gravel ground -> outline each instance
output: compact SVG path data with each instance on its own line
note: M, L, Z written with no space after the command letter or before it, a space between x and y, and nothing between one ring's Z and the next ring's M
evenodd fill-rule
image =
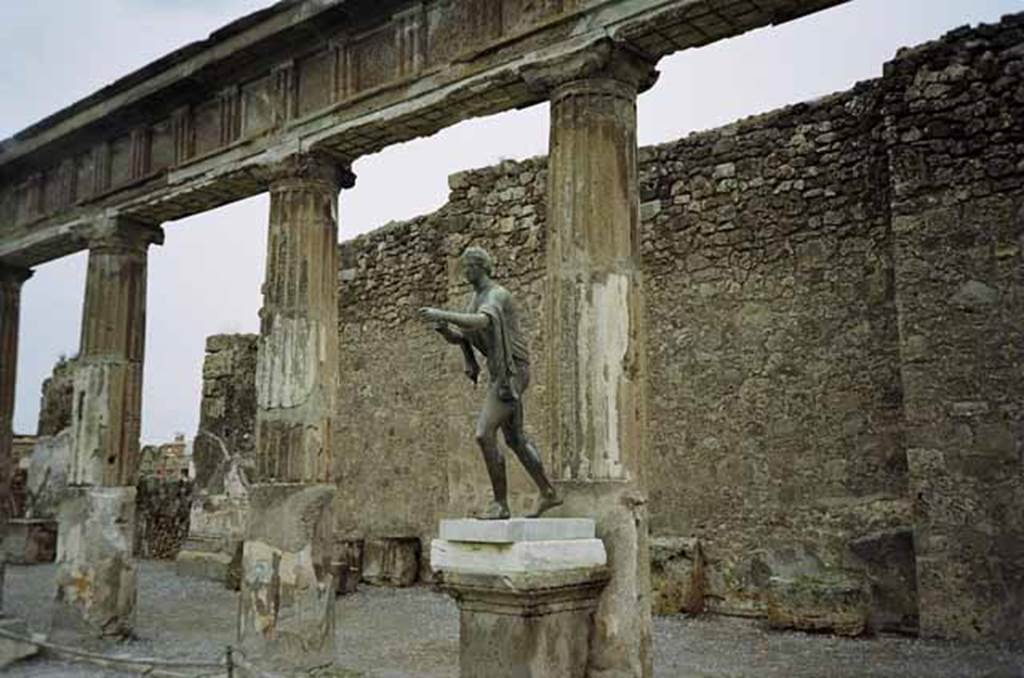
M1024 678L1024 643L1015 648L947 643L895 637L854 640L821 635L770 632L758 621L718 617L692 619L681 616L655 619L655 675L659 678L738 678L742 677L827 678L865 677L932 678L951 677ZM382 589L363 586L357 594L340 599L337 611L338 664L368 678L457 678L458 614L453 601L426 588ZM141 562L137 625L138 640L105 648L106 653L130 656L210 660L222 657L225 646L234 640L237 595L212 582L175 576L172 563L149 561ZM8 566L4 599L6 613L26 619L34 630L44 631L49 623L55 566L43 565L30 567ZM3 675L18 678L96 677L117 678L134 674L106 671L90 665L36 659L11 667Z

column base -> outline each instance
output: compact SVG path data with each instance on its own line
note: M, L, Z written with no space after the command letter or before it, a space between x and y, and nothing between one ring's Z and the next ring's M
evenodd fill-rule
M648 520L644 496L634 483L619 481L598 482L555 482L566 503L555 510L557 514L592 517L596 523L596 533L606 547L611 578L601 595L595 617L595 628L590 651L588 678L648 678L653 675L653 628L651 612L651 594Z
M134 622L137 585L133 549L136 491L134 487L70 488L61 504L57 556L58 566L56 604L54 610L51 637L57 641L85 638L125 638L131 636Z
M515 533L529 538L531 530L510 529L509 521L480 521L477 525L449 521L441 527L442 538L432 542L432 562L439 587L454 598L460 607L460 677L465 678L586 678L594 615L601 592L609 579L602 543L593 537L593 524L590 520L590 537L558 539L558 529L539 529L533 541L506 541ZM550 528L559 521L546 520L545 528ZM464 537L475 541L454 541Z
M238 629L239 642L248 662L258 667L272 670L309 668L334 663L334 615L335 587L329 572L329 557L323 537L329 522L329 507L336 491L334 485L265 484L252 486L250 493L250 514L242 558L242 574Z

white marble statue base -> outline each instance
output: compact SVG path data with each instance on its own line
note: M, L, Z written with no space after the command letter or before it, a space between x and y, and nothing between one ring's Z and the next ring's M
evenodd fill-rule
M594 537L595 532L594 521L587 519L511 519L494 521L474 520L446 520L441 522L440 537L432 542L430 561L432 570L443 572L494 574L526 574L601 567L607 564L607 555L602 541Z

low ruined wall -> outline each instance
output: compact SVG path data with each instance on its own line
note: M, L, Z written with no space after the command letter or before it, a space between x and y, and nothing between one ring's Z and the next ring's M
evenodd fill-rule
M203 387L199 426L193 445L193 459L196 489L211 495L225 492L225 477L233 462L245 468L251 468L254 462L256 397L255 374L258 335L237 334L208 336L203 369Z
M62 357L55 365L50 376L43 381L37 432L39 436L53 436L71 426L74 387L73 378L73 372L77 360L73 358L69 360Z
M775 615L800 626L800 606L831 605L828 596L857 601L872 627L911 630L944 637L1019 637L1024 590L1021 382L1024 214L1024 32L1020 15L995 26L956 32L933 44L900 53L880 78L843 93L641 151L642 241L650 382L648 464L657 608ZM526 425L551 465L545 417L542 304L544 268L545 160L534 159L453 175L449 203L432 215L385 227L342 245L340 330L342 348L337 423L335 522L338 539L431 538L441 517L462 515L488 502L489 484L472 435L482 393L462 377L460 354L414 317L418 305L462 307L470 292L457 272L457 255L472 242L497 256L496 278L517 296L534 357ZM520 512L531 500L529 481L510 457L511 488Z

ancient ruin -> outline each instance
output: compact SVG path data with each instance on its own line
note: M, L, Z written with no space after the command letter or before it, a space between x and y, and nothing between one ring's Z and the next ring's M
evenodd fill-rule
M470 244L501 252L498 274L530 311L524 322L534 352L531 430L564 502L552 516L591 519L607 560L582 579L515 591L517 599L467 596L480 582L442 578L466 613L539 601L563 583L595 627L583 652L588 676L651 676L652 609L762 616L778 627L856 634L888 629L947 639L1019 639L1024 631L1021 363L1024 208L1024 16L958 32L895 56L881 77L846 92L647 149L637 149L635 100L656 81L659 57L839 4L839 0L469 0L287 0L222 28L0 144L0 484L12 478L11 428L20 290L36 266L77 250L89 250L80 353L71 372L68 422L39 430L68 449L68 490L62 494L55 630L73 638L129 635L136 610L136 522L147 256L163 237L160 224L260 192L270 192L269 238L260 337L213 337L207 346L201 426L196 439L197 499L177 567L240 587L237 643L254 662L274 668L316 666L336 657L334 596L354 570L377 582L432 580L441 520L486 504L488 483L465 430L475 397L442 373L459 372L461 357L429 336L411 308L462 305L458 256ZM543 101L551 106L550 156L452 175L450 202L437 212L336 245L341 190L358 190L349 167L360 156L462 120ZM560 659L578 665L582 632ZM398 347L385 362L374 358L385 342ZM516 469L509 483L525 489L529 479ZM463 662L491 661L470 651Z

